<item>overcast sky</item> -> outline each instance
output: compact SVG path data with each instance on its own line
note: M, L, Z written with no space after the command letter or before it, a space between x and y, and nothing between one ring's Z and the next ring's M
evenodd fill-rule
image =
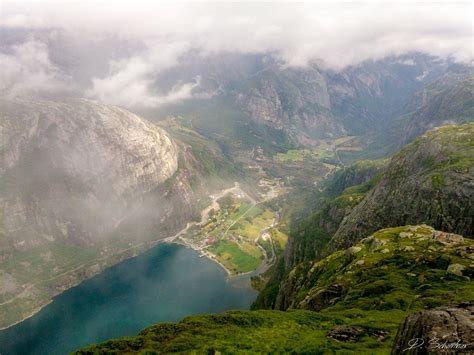
M411 51L419 51L442 57L451 57L458 61L471 62L473 53L472 22L472 1L426 1L416 3L412 1L339 1L306 3L284 2L193 2L165 3L154 1L94 1L72 2L59 1L47 2L13 2L0 0L0 26L26 28L59 27L86 35L106 31L126 36L137 36L149 45L148 51L120 63L115 63L108 82L98 80L90 92L107 93L107 86L116 86L117 82L128 84L134 79L136 91L145 90L148 83L140 81L149 72L162 70L176 65L180 55L193 47L205 52L234 51L243 52L275 52L289 65L301 66L313 59L322 59L327 66L337 69L369 59L378 59L390 55L402 54ZM26 51L41 50L41 44L29 43L27 49L16 48L16 55L32 58ZM54 70L43 53L39 52L44 77L49 70ZM186 94L189 90L183 87L174 89L177 94ZM3 63L16 58L0 58ZM48 83L53 85L56 76Z

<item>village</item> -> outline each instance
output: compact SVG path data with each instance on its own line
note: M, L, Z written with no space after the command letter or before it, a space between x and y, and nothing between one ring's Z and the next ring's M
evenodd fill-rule
M202 256L208 257L218 263L231 275L239 274L254 271L261 265L268 265L273 262L276 254L275 248L282 251L288 237L278 229L279 213L266 206L265 202L277 197L283 190L280 179L274 179L262 178L258 184L259 194L258 201L244 191L237 182L234 187L209 196L212 201L209 207L202 211L201 222L190 225L179 235L178 240L182 243L200 252Z

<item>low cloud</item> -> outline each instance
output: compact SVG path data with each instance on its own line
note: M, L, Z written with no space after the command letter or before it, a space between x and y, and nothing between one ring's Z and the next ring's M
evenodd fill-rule
M148 107L171 103L186 99L191 97L193 89L199 86L199 77L193 82L176 84L169 92L163 93L156 92L153 79L155 75L178 64L178 58L189 49L189 44L185 42L176 42L174 43L165 43L150 45L151 49L142 55L111 63L109 75L103 78L97 78L93 80L93 87L85 93L88 96L98 98L102 101L129 107L138 106L143 106Z
M110 2L46 3L38 2L31 4L5 3L0 23L11 22L13 17L34 18L38 22L54 26L91 32L108 31L146 38L162 38L161 43L178 41L188 43L191 47L213 52L218 51L259 52L273 51L278 53L289 65L303 65L313 59L323 59L329 67L339 68L366 60L413 51L420 51L439 56L450 56L460 61L470 61L472 57L472 25L471 21L472 5L470 1L419 3L411 1L392 2L376 1L293 3L284 2L264 3L239 2L225 3L162 3L114 1Z
M419 3L410 1L392 2L377 1L296 3L281 2L267 3L236 2L186 3L153 3L142 1L129 2L117 0L113 2L58 2L48 3L36 2L32 4L4 2L0 18L0 26L37 28L42 26L61 28L77 35L92 38L100 33L111 33L145 43L148 49L120 61L111 60L108 72L93 79L87 95L106 101L127 106L141 105L154 106L191 97L198 82L180 83L167 92L161 92L151 80L157 74L179 64L180 56L194 49L202 55L225 52L250 53L273 53L290 66L304 66L313 60L320 60L325 66L337 70L371 59L375 60L394 55L400 55L415 51L467 63L472 61L472 25L471 21L472 5L470 1ZM36 77L30 85L35 86L41 82L54 87L55 74L49 63L42 60L39 73L32 72ZM15 72L23 72L15 67L15 61L2 56L2 60L8 62Z
M46 26L42 19L34 16L30 16L20 13L4 16L0 20L0 25L9 28L40 28Z
M56 66L51 63L48 54L47 46L43 43L33 40L29 40L21 44L12 46L9 53L0 53L0 66L1 70L0 91L1 95L5 97L12 97L26 93L34 93L42 91L54 92L65 88L65 79Z
M199 87L200 77L196 78L195 82L174 85L171 90L164 94L156 94L150 89L152 85L152 81L142 78L133 78L125 84L120 80L116 80L117 76L113 76L105 79L95 79L93 88L86 91L86 96L99 99L102 101L117 105L128 107L155 107L180 101L193 97L193 90Z

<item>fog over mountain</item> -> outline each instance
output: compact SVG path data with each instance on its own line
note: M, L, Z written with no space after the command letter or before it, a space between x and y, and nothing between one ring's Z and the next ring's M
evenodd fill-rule
M3 69L0 90L16 95L19 91L63 91L66 84L71 91L71 83L85 96L125 106L157 106L190 98L199 90L199 75L184 82L178 81L165 88L156 87L150 77L180 65L182 57L193 51L194 56L205 57L226 53L255 54L270 53L280 60L280 66L303 67L316 60L322 67L338 70L369 60L376 60L389 56L396 56L416 51L468 64L472 59L471 20L471 2L450 2L433 4L404 2L318 2L310 4L290 3L158 3L140 2L131 4L124 2L74 2L5 2L1 3L0 22L2 33L0 45L0 62ZM61 53L54 53L59 49L53 47L61 37L67 37L67 46L61 46ZM75 58L66 64L68 52ZM106 49L113 40L112 51ZM122 93L126 86L127 94Z

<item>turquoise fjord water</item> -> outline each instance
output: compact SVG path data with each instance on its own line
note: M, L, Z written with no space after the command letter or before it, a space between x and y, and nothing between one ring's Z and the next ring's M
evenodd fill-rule
M226 281L226 272L215 263L205 258L200 258L197 252L175 244L162 244L135 258L127 260L105 271L56 297L53 302L36 315L12 327L0 332L0 355L15 354L65 354L87 345L113 338L136 334L142 329L155 323L165 321L177 321L188 315L213 312L219 312L230 309L247 309L256 297L256 292L249 288L235 288Z

